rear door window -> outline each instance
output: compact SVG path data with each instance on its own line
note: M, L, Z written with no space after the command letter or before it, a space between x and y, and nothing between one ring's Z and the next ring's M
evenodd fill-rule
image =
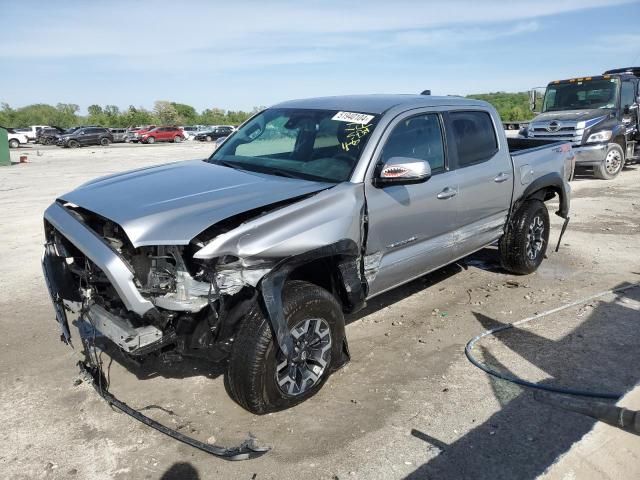
M454 144L453 146L457 154L457 163L459 168L461 168L486 161L493 157L498 151L497 137L491 117L488 112L480 111L458 111L449 113L449 123Z

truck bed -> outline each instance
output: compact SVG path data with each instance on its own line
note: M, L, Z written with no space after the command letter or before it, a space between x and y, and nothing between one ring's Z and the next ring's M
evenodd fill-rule
M528 151L532 151L545 148L557 143L557 147L568 142L555 140L522 138L519 137L515 138L511 138L507 137L507 142L509 151L513 156L528 153Z
M511 138L507 138L507 143L512 159L515 178L514 187L514 199L520 198L530 184L540 177L541 172L562 172L562 177L567 181L572 177L574 166L574 159L570 142L544 139Z

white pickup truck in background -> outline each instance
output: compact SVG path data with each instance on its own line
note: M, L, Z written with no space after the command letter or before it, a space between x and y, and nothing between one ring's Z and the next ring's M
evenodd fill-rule
M7 129L8 135L8 142L10 148L17 148L28 143L29 140L26 134L18 132L14 129Z

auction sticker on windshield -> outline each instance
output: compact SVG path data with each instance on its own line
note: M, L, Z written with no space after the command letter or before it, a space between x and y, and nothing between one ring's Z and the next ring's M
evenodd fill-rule
M332 119L333 120L351 123L362 124L364 125L369 123L374 117L373 115L364 114L360 113L348 112L340 111L333 116Z

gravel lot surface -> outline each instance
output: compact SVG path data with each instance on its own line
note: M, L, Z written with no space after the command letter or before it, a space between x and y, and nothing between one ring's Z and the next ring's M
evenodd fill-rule
M520 278L502 272L491 248L373 299L364 311L349 319L347 331L353 361L332 377L318 395L292 410L260 417L249 414L230 400L224 391L221 372L200 363L135 366L114 361L110 366L111 390L119 398L156 419L197 438L227 446L241 442L249 432L274 449L259 459L243 462L225 462L174 441L111 409L85 382L77 384L80 349L73 350L59 342L57 328L41 273L42 213L55 197L96 176L172 161L207 157L212 145L187 142L179 145L120 145L72 150L30 147L12 151L12 159L28 154L28 163L0 168L1 246L0 325L4 331L0 359L0 470L2 478L165 479L435 478L534 479L593 426L593 420L536 402L531 392L487 376L465 360L464 343L483 330L548 310L597 292L640 281L640 166L629 166L615 181L607 182L580 175L573 183L572 221L558 253L551 251L537 274ZM550 384L623 392L637 383L640 358L640 287L583 304L480 343L477 354L498 369ZM552 245L556 240L562 220L552 214ZM640 438L629 435L629 442L639 442Z

